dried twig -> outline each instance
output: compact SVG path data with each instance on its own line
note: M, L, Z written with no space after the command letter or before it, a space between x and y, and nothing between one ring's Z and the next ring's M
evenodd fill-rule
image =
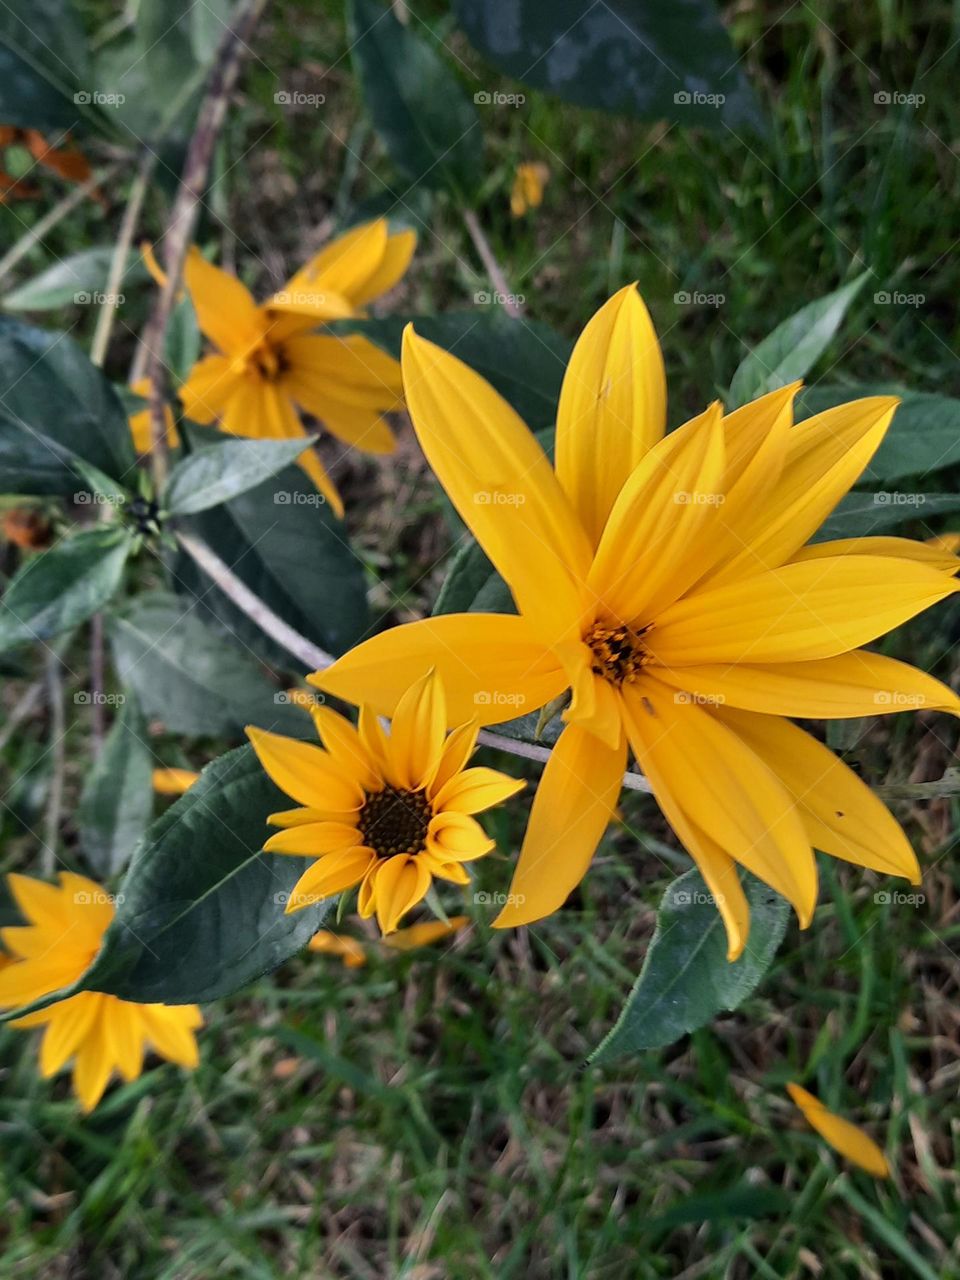
M511 318L519 318L522 313L519 305L494 254L486 236L473 209L464 209L463 219L475 247L483 263L498 296L497 301Z
M152 439L151 457L156 487L162 488L166 475L166 446L165 409L167 401L167 378L163 357L164 339L180 285L185 261L193 235L216 141L225 118L229 97L236 83L244 50L268 0L241 0L232 26L225 31L216 55L185 162L180 184L163 241L163 256L167 275L142 338L147 351L146 374L149 380L149 404Z

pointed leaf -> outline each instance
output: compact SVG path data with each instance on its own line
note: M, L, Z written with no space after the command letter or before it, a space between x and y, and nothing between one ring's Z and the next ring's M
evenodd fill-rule
M201 448L180 461L172 471L163 499L163 506L172 515L196 514L221 504L253 488L282 471L301 455L310 438L289 440L254 439L250 440L228 440Z
M153 756L147 741L145 721L133 698L120 694L120 709L84 785L77 814L78 827L86 861L101 880L107 880L124 870L151 820L153 804L152 781Z

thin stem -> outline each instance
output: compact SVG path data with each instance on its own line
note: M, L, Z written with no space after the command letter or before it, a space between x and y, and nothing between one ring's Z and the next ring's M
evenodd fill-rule
M51 717L50 727L52 764L51 780L45 822L45 832L41 862L41 874L48 879L54 874L62 806L65 763L65 735L66 731L60 655L49 649L46 656L46 681Z
M165 411L167 400L167 379L163 356L165 335L180 286L187 253L192 240L216 142L225 118L229 97L236 83L243 54L267 0L241 0L232 26L225 31L217 51L186 158L180 184L163 242L166 277L143 335L147 355L145 373L149 380L149 406L152 438L151 457L155 486L158 492L164 487L167 473Z
M83 183L73 189L18 240L0 260L0 280L6 277L9 273L42 239L51 230L101 185L114 176L121 167L121 161L116 161L99 170Z
M127 264L127 260L149 183L157 158L153 152L146 152L141 160L136 177L131 188L111 260L103 301L98 314L97 323L91 347L90 359L98 368L103 366L117 313L116 303L109 301L118 295Z
M463 218L469 234L498 296L498 300L508 315L513 318L519 318L522 312L510 287L476 215L472 209L464 209Z
M312 670L322 670L332 665L335 658L293 629L240 580L226 564L204 543L190 535L178 530L175 535L181 546L230 600L259 626L261 630ZM479 734L479 741L484 745L536 762L547 762L552 751L548 747L527 743L485 730ZM623 785L629 789L648 793L652 790L646 778L639 773L628 771L623 777Z

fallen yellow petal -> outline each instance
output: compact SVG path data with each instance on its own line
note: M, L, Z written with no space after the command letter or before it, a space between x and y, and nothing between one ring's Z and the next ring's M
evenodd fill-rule
M159 768L152 771L152 784L154 791L162 795L179 795L185 793L199 779L199 772L177 768Z
M825 1141L841 1155L875 1177L889 1177L891 1173L889 1162L880 1148L863 1130L831 1112L819 1099L797 1084L789 1082L786 1087L791 1098L809 1123Z

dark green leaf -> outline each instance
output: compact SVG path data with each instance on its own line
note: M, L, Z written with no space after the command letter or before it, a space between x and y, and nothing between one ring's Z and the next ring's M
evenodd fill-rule
M595 5L573 0L455 0L459 20L470 40L498 69L535 88L544 89L569 102L648 119L670 119L682 124L732 129L761 127L761 114L712 0L607 0ZM485 111L506 110L518 104L487 90L475 97Z
M136 846L144 834L151 820L153 803L152 788L152 754L147 742L145 722L133 698L121 696L120 709L84 785L77 814L80 837L86 860L100 879L107 880L126 868Z
M342 327L363 333L395 358L399 358L402 334L405 324L412 322L418 334L450 352L479 373L506 399L533 431L554 425L561 384L571 350L570 343L545 325L524 320L521 324L498 311L479 310L471 312L456 312L438 316L395 316L364 322L350 322Z
M78 481L70 459L77 455L120 482L130 478L136 463L127 418L111 384L72 340L61 333L44 331L13 318L0 316L0 384L5 388L0 404L0 493L73 495Z
M726 958L727 944L725 930L714 899L695 868L669 884L658 910L657 925L638 978L615 1025L591 1057L591 1062L606 1062L618 1056L668 1046L686 1034L709 1023L720 1012L737 1008L754 990L770 966L785 930L789 909L786 901L752 875L743 878L751 919L748 943L741 958L732 964Z
M3 123L46 131L75 131L87 117L95 116L90 104L91 90L84 35L67 0L20 0L20 3L0 4L0 117Z
M200 779L156 822L137 851L119 890L117 911L95 963L74 989L100 990L139 1002L191 1003L218 999L277 967L303 948L321 923L327 904L284 915L285 902L310 860L261 853L269 815L290 803L266 776L249 745L220 757L205 769Z
M40 311L72 305L101 306L103 292L108 281L114 249L107 247L82 250L64 259L57 260L36 276L20 285L3 298L3 306L9 310ZM115 302L119 306L123 305L123 290L148 278L139 253L132 252L128 255L121 283L121 290Z
M145 713L162 721L170 731L199 736L240 733L247 722L282 733L305 735L312 731L309 718L268 681L256 659L207 627L187 603L174 596L159 592L142 595L111 625L111 640L116 667L123 684L134 691Z
M279 474L273 482L259 486L215 509L184 521L187 528L214 550L258 597L298 632L329 652L340 655L366 635L369 621L363 565L349 543L343 523L334 516L300 468L293 465ZM302 664L274 643L205 576L187 555L181 553L172 566L175 589L197 604L197 612L281 670L300 670ZM188 443L204 445L221 438L215 430L188 424L181 430Z
M926 522L938 516L960 510L960 494L889 491L873 493L853 493L845 497L813 537L811 542L884 534L907 522ZM927 525L925 535L932 536L936 531Z
M960 462L960 399L936 394L912 392L889 384L872 385L857 384L844 386L810 387L801 392L796 405L796 418L800 420L827 409L864 396L897 395L902 399L885 438L860 483L885 483L911 476L919 477Z
M867 270L848 284L802 308L778 326L749 352L736 371L732 380L728 397L731 407L740 406L770 391L806 376L833 339L849 307L871 273Z
M132 549L132 536L125 531L114 527L89 530L68 537L48 550L26 560L9 584L0 602L0 651L34 641L43 641L86 620L108 604L120 586L126 561Z
M163 506L171 515L190 515L205 511L228 501L276 476L299 457L309 440L303 438L292 440L251 439L247 440L229 439L201 448L182 459L172 471L163 499Z
M482 179L482 135L476 110L454 73L436 50L377 0L352 0L350 31L352 55L366 106L393 162L411 184L450 191L465 201L474 195Z
M194 366L200 358L202 342L195 311L189 294L185 294L174 307L165 337L165 360L174 383L178 385L186 380Z

